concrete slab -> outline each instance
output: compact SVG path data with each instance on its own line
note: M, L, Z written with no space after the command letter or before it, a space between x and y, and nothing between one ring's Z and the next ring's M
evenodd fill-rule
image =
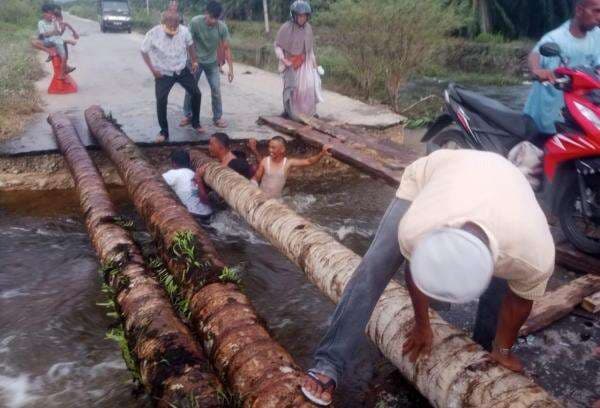
M152 143L158 131L155 109L154 82L140 55L139 50L143 36L135 33L101 33L97 22L68 15L67 20L82 34L79 43L70 49L71 64L78 68L72 75L79 87L79 93L67 95L48 95L46 91L51 77L42 78L37 84L46 105L46 112L34 116L21 137L6 142L0 146L0 154L9 155L56 151L56 146L46 121L48 113L64 111L72 117L86 145L92 145L83 118L83 111L92 104L98 104L113 114L130 137L138 143ZM241 64L235 64L236 78L230 85L223 77L222 86L224 117L230 125L226 132L234 139L254 138L265 139L274 135L272 130L255 124L259 115L273 115L281 112L281 80L279 75ZM383 106L372 106L336 93L325 91L325 103L318 106L321 117L347 123L371 126L389 126L399 123L403 118ZM202 142L207 139L198 135L190 128L178 128L184 92L177 85L172 91L168 108L171 138L173 142ZM205 77L200 82L203 98L201 118L208 135L215 131L211 119L210 92Z

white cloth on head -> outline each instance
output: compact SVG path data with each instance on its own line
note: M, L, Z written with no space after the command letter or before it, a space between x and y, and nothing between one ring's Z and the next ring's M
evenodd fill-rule
M441 228L430 232L420 239L414 249L411 260L411 275L416 286L425 294L431 298L450 303L465 303L478 298L483 293L490 283L494 267L494 263L490 250L481 240L471 233L455 228Z
M194 179L195 174L191 169L184 168L170 170L163 174L162 177L173 190L181 201L187 208L189 212L196 215L207 216L212 214L212 210L210 206L201 202L199 198L197 187L193 179Z
M148 31L142 43L141 52L148 54L153 65L162 75L171 76L175 74L179 74L186 66L188 58L188 48L193 44L193 40L189 30L187 27L180 25L176 35L169 37L164 31L160 24Z

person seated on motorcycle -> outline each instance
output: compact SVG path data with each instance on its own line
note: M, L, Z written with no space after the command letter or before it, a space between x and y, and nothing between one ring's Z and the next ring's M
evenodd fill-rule
M523 111L532 117L541 133L541 143L534 143L539 146L548 137L556 133L555 122L560 121L562 117L561 110L564 105L563 92L542 82L547 81L551 83L555 82L554 70L560 66L560 58L550 58L541 56L539 51L542 44L553 42L559 45L563 59L568 67L584 66L592 68L600 63L600 11L600 0L575 0L573 17L556 29L544 35L531 52L528 58L529 67L531 72L540 82L534 83Z

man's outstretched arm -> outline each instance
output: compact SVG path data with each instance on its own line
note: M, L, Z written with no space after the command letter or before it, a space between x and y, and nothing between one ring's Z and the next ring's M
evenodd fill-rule
M433 335L431 328L429 316L429 300L427 296L418 289L413 280L410 270L410 265L407 265L405 272L405 279L412 303L415 316L415 324L408 336L406 341L403 346L403 355L409 354L409 360L414 363L421 354L429 354L432 345Z

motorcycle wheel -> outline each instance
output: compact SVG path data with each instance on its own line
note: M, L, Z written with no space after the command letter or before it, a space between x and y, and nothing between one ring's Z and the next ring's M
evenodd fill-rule
M582 200L578 186L575 182L568 189L563 196L559 205L558 214L561 228L565 236L578 250L593 255L600 255L600 225L591 220L589 220L583 215ZM593 232L596 237L589 236Z
M459 129L450 127L443 130L427 142L427 154L439 149L448 149L452 150L465 149L471 149L473 148L464 136L463 132Z

